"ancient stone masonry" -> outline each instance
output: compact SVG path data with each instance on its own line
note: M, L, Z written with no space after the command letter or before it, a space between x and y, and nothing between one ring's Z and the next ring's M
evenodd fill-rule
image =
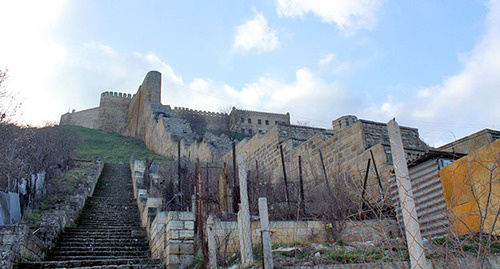
M390 175L392 160L390 153L390 148L387 143L387 129L383 127L383 124L364 120L358 120L348 126L336 131L299 126L279 125L274 127L265 134L253 136L252 138L244 140L237 145L237 152L247 155L247 165L253 168L258 161L260 175L273 185L282 182L283 175L280 154L280 145L282 145L288 177L293 181L298 182L298 157L302 156L302 167L305 182L312 185L319 180L324 178L323 165L325 166L327 177L331 179L335 174L344 171L349 171L359 182L365 173L367 160L371 157L370 151L372 152L379 172L382 178L384 189L387 189L387 180ZM413 155L420 154L426 151L427 147L419 138L417 129L402 127L403 140L407 154ZM378 188L370 185L376 182L370 182L368 194L379 198ZM225 163L231 163L232 153L228 152L224 157ZM321 160L320 150L323 158L323 164Z
M101 95L98 120L97 129L119 133L124 133L127 122L127 114L129 106L132 100L131 94L120 93L114 92L103 92Z
M100 107L95 107L97 108L93 108L80 111L77 112L73 109L71 113L66 113L61 116L61 123L63 123L69 125L77 125L89 128L96 129L98 128L98 122Z
M298 173L297 159L300 155L303 159L303 170L307 182L324 177L330 178L340 171L348 171L359 178L365 173L367 161L372 155L382 178L388 178L392 160L388 141L387 128L383 123L357 119L355 115L345 115L333 121L331 130L301 126L290 125L290 113L284 114L242 110L233 108L229 114L200 111L164 105L160 103L161 73L154 71L149 72L135 95L105 92L101 96L100 106L91 112L78 112L66 114L61 117L61 124L75 124L112 131L142 139L150 149L164 156L176 158L179 140L182 148L181 155L193 160L199 158L201 162L214 161L232 163L231 140L223 134L219 136L206 132L202 135L193 132L192 118L200 118L206 124L202 128L251 134L252 138L247 138L238 143L236 151L246 155L248 167L254 167L257 160L260 174L271 182L280 182L282 177L280 145L283 149L287 172L295 178ZM400 127L406 152L410 157L417 156L428 150L428 146L419 139L418 130L413 128ZM84 120L86 113L94 116L97 109L99 117L93 123L89 123L89 119Z
M225 113L212 112L206 111L195 110L187 108L179 107L174 107L173 111L179 118L187 120L197 120L204 125L206 129L229 131L229 115Z
M252 135L258 133L265 133L269 130L276 125L280 124L289 125L290 123L290 115L288 112L285 114L271 113L245 110L237 109L233 107L229 116L230 118L230 125L231 131L241 132L240 133Z
M165 156L177 156L177 143L181 140L183 157L199 158L203 161L215 159L230 148L230 140L225 136L216 136L211 134L199 135L193 132L190 123L186 119L190 115L199 115L206 119L207 127L214 128L221 130L227 129L227 124L217 125L221 123L225 123L227 119L227 114L197 111L179 108L172 110L170 106L161 104L161 73L152 70L147 75L135 95L123 93L107 92L102 93L99 107L83 111L63 114L61 118L61 124L81 125L81 126L109 131L142 139L150 149ZM179 112L179 116L174 112Z

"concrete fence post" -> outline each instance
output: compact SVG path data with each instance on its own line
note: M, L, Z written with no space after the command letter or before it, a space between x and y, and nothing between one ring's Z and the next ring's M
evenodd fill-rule
M217 268L217 253L216 238L215 229L214 231L216 224L215 217L212 215L210 215L207 220L207 230L208 252L209 256L208 267L209 269Z
M262 238L263 254L263 269L272 269L273 267L272 247L270 235L269 224L269 220L267 202L267 198L261 196L258 201L260 221L261 225Z
M392 155L398 189L399 198L401 202L401 206L405 230L406 239L410 258L411 268L413 269L418 268L427 269L428 267L423 245L414 198L411 187L409 172L406 163L405 154L401 137L399 125L393 119L387 123L390 141Z
M240 154L238 157L239 186L240 188L240 202L238 216L238 228L240 244L241 262L241 267L245 268L253 266L253 260L251 235L251 226L250 219L249 204L247 190L247 175L246 164L244 155Z

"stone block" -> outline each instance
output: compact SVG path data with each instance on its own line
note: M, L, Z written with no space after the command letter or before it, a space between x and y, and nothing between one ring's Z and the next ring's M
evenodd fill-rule
M194 252L194 246L193 244L183 243L168 243L166 249L167 255L174 254L193 254Z
M194 237L194 230L169 230L167 233L167 238L172 239L193 239Z
M178 219L181 220L193 221L195 220L195 216L193 212L189 212L185 211L187 212L177 212L178 214Z
M194 255L179 255L180 263L180 264L185 265L190 265L192 264L194 259Z
M179 220L170 220L167 224L167 230L183 230L184 228L184 222Z
M175 254L170 254L166 256L166 262L167 266L170 265L175 265L180 264L180 259L179 255Z
M190 230L194 230L194 221L185 221L184 224L184 228Z

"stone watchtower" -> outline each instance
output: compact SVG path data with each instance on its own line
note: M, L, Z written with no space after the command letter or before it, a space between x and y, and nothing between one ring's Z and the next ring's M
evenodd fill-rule
M123 93L111 92L103 92L100 97L99 114L98 119L97 128L103 130L122 134L126 130L128 121L128 114L129 106L132 100L132 95Z

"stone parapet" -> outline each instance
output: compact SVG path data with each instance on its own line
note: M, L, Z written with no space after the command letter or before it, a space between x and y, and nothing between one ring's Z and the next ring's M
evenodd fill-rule
M33 232L26 225L0 226L0 268L12 268L18 261L38 261L42 259L45 252L53 246L53 244L63 229L73 224L84 205L88 197L92 195L96 184L101 174L104 164L103 160L96 160L94 164L86 171L84 184L79 185L72 196L59 208L50 210L42 215L39 229Z
M44 248L42 243L27 226L20 224L21 225L0 226L0 268L13 268L14 264L21 260L26 261L40 261L44 255Z

